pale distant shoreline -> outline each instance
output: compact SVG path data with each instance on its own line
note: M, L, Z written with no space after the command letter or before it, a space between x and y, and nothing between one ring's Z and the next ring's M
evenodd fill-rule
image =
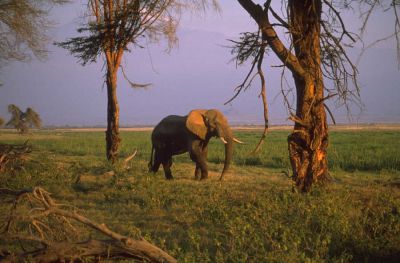
M400 123L367 123L363 124L347 124L329 125L329 130L334 131L346 131L369 130L389 130L400 131ZM40 131L52 131L65 132L69 131L82 132L101 132L106 130L106 127L45 127ZM264 129L264 125L232 125L232 130L255 131L260 130L260 131ZM151 131L155 126L133 126L131 127L120 127L120 131ZM281 130L289 130L293 129L293 125L271 125L268 129L272 131ZM12 131L15 129L7 128L8 129L2 128L0 131ZM31 129L34 131L35 129Z

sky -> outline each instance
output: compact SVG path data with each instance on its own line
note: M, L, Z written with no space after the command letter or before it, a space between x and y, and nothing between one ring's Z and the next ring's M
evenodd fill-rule
M183 17L178 31L179 45L170 52L166 53L167 43L151 44L142 49L134 49L124 57L123 64L129 79L135 82L153 84L147 89L132 89L120 73L117 91L120 108L120 126L154 125L169 114L185 115L193 108L216 108L225 113L232 124L262 124L263 120L261 100L258 96L260 88L258 82L227 106L223 104L233 96L235 87L242 82L249 69L249 65L236 66L228 49L229 43L228 39L238 39L239 32L256 31L257 26L237 1L221 0L221 13L209 11L204 15L187 14ZM23 110L30 106L39 113L45 126L106 126L106 89L104 85L104 70L102 58L95 64L91 64L83 67L67 51L49 44L50 55L46 62L34 60L28 63L11 63L0 70L0 79L3 84L0 88L0 116L7 121L10 116L6 109L9 104L15 104ZM400 122L400 77L394 41L379 44L365 52L358 66L361 86L362 110L354 106L351 119L343 108L330 107L339 123ZM280 92L280 69L271 66L280 64L273 54L265 59L265 72L267 79L267 91L271 124L287 124L288 113L283 104L283 99ZM83 0L52 9L51 16L56 23L49 35L56 41L63 41L68 37L77 36L76 29L82 21L80 18L86 7ZM393 30L391 12L373 16L364 37L367 44ZM356 30L359 23L356 15L347 12L344 16L348 25ZM357 46L350 53L355 58L360 50ZM292 78L288 76L288 85L293 86Z

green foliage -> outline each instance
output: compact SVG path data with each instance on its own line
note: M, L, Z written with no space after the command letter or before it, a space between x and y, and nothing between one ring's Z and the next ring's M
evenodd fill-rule
M332 168L339 168L348 171L360 170L363 171L373 171L392 170L396 171L400 170L400 133L391 131L367 131L361 132L350 131L346 132L331 132L331 146L328 153L329 163Z
M25 169L17 171L12 175L0 173L0 184L4 187L16 189L41 186L53 193L53 198L64 204L74 205L87 217L106 224L115 231L135 237L143 237L171 253L180 262L378 262L395 261L400 255L400 167L398 162L400 133L396 131L331 132L330 162L335 182L324 188L314 188L310 194L305 195L292 192L292 181L280 172L288 168L286 138L289 131L270 131L259 156L248 156L258 139L258 132L246 131L234 133L247 144L236 146L234 159L233 174L227 176L223 182L217 181L223 165L223 147L218 140L212 140L209 151L211 176L208 181L193 181L194 167L187 154L175 157L173 169L175 180L166 181L162 171L149 175L147 165L150 155L150 132L122 132L121 159L130 155L136 148L139 152L129 164L130 170L124 169L122 165L113 166L105 161L104 132L65 132L41 131L28 136L33 147L32 160L26 164ZM12 133L2 132L0 142L15 143L22 142L26 139ZM0 207L0 216L4 216L8 210ZM111 169L114 175L110 177L104 177ZM0 247L5 242L0 238Z
M400 171L400 133L396 131L370 131L332 131L330 134L330 146L328 149L328 163L331 171L383 171L387 170L392 171ZM290 164L287 149L287 137L291 131L273 131L268 134L260 152L256 155L250 155L256 144L261 131L257 132L253 131L246 131L244 132L236 132L238 138L245 142L245 145L237 145L235 149L234 162L238 165L246 165L282 169L290 169ZM212 141L210 146L217 149L209 151L209 161L215 163L220 163L223 159L223 146L217 141Z

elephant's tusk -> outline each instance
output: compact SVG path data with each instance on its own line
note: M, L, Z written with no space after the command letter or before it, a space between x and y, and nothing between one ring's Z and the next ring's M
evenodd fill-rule
M240 144L244 144L245 143L235 138L233 138L233 141Z
M222 137L219 137L221 141L225 144L229 143L221 136Z

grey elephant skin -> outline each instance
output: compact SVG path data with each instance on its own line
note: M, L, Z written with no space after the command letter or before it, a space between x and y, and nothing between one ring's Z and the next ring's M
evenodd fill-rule
M162 164L166 179L174 179L171 172L172 156L189 152L190 158L196 163L195 174L195 179L205 179L208 177L207 156L209 140L213 137L219 137L225 146L225 157L223 170L220 179L227 173L233 156L233 146L234 142L242 143L234 138L232 132L224 115L219 111L215 109L206 110L204 109L192 110L187 116L170 115L161 120L159 124L155 126L151 136L152 144L151 158L149 164L149 170L155 173Z

